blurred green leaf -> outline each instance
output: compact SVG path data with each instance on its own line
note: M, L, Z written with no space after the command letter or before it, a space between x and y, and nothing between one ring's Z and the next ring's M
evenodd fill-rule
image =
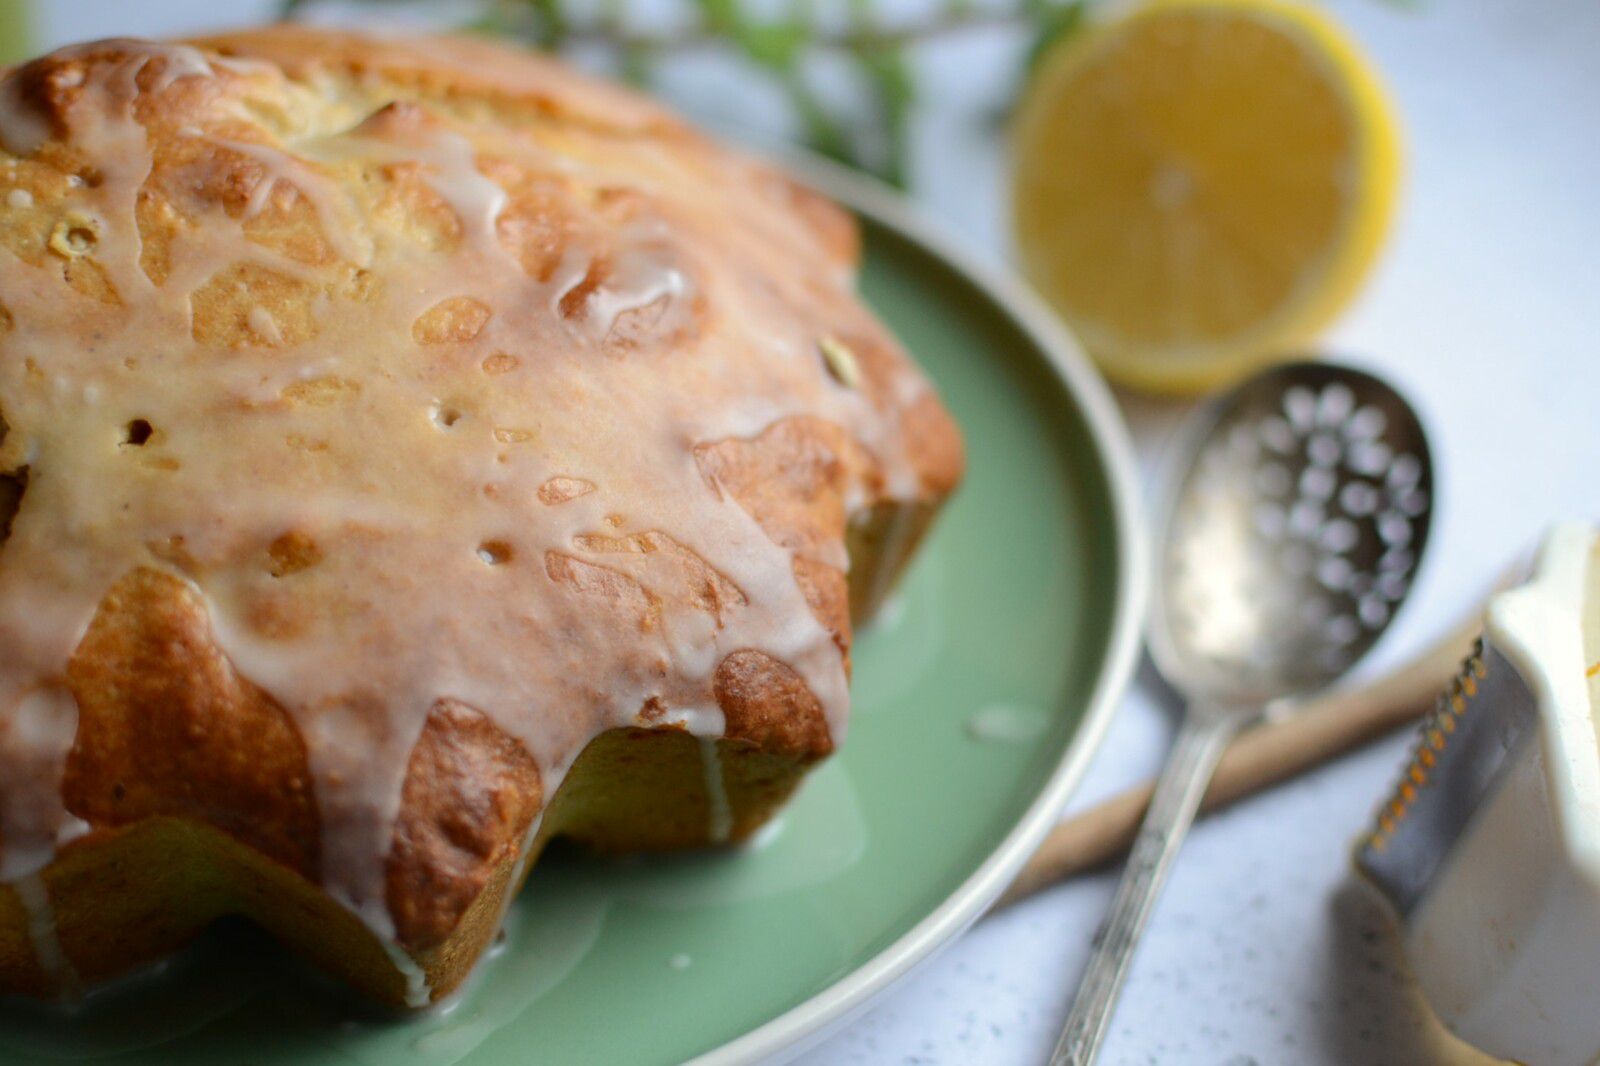
M867 131L875 136L877 152L858 161L857 165L873 171L892 184L903 187L907 181L909 120L915 97L915 85L904 46L881 32L875 19L871 0L850 0L851 25L857 31L854 59L872 96L876 129Z
M809 28L797 23L751 24L743 25L737 35L740 44L747 56L762 66L775 70L787 70L796 64L812 38Z
M552 50L559 49L567 39L570 27L565 11L560 0L526 0L537 16L533 23L536 43Z
M736 0L696 0L707 28L714 32L737 38L745 20Z
M910 117L915 100L915 85L903 46L889 46L865 51L858 56L861 68L873 90L883 142L882 156L874 170L886 180L899 187L904 187L908 178Z
M658 59L684 49L711 47L740 57L773 81L787 98L808 145L821 153L876 173L899 185L906 181L910 127L917 89L909 50L935 35L979 27L1018 27L1027 34L1018 93L1046 53L1085 27L1092 6L1104 0L935 0L924 15L888 24L879 21L873 0L846 0L849 22L842 28L824 18L819 0L786 0L783 11L755 16L740 0L675 0L692 18L665 30L634 25L622 0L479 0L483 9L470 28L514 37L555 51L581 43L609 50L618 74L635 84L647 87L655 78ZM855 68L871 108L864 119L836 113L808 80L809 59L821 52L843 57ZM282 15L290 18L315 0L281 0ZM1426 0L1377 0L1395 9L1418 10ZM372 3L414 3L418 0L365 0Z
M622 49L619 72L627 83L639 88L648 88L653 78L653 68L648 50L636 47Z
M0 0L0 62L10 63L24 61L33 51L31 18L27 3L23 0Z
M849 164L859 166L851 140L843 125L830 114L806 82L798 68L783 75L783 84L803 128L806 141L809 147L830 158Z
M748 60L774 77L787 96L809 147L834 159L859 166L848 131L830 112L806 80L803 68L804 51L813 41L813 33L809 25L797 17L782 21L758 22L748 19L737 0L695 0L707 29L725 38Z
M1088 4L1087 0L1026 0L1036 25L1032 40L1023 63L1024 81L1031 75L1044 55L1059 43L1082 29L1086 22Z

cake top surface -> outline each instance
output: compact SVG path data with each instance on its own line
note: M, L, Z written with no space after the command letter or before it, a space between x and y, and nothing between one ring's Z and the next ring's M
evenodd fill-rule
M883 503L933 499L960 476L960 443L929 386L854 296L855 234L849 218L766 167L715 147L649 102L534 57L462 40L390 41L281 27L180 45L116 40L67 48L8 73L0 93L0 471L14 486L0 573L0 881L31 874L88 825L63 799L61 782L79 719L68 667L112 589L133 572L163 574L204 607L204 642L294 723L320 823L319 877L378 932L393 932L382 883L410 757L430 714L445 700L485 716L533 756L547 798L587 741L608 728L649 723L716 737L727 728L715 685L732 656L757 655L813 701L836 738L846 717L849 631L836 606L848 519Z

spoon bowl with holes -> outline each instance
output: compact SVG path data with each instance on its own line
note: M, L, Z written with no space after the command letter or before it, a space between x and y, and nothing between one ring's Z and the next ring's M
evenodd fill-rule
M1224 747L1239 729L1264 715L1293 713L1293 700L1334 683L1377 641L1406 597L1427 541L1432 513L1433 474L1426 434L1413 408L1395 389L1371 373L1331 363L1286 364L1258 375L1200 409L1177 440L1155 536L1157 578L1148 635L1150 655L1166 681L1187 699L1184 717L1052 1061L1086 1065L1096 1054L1141 931Z

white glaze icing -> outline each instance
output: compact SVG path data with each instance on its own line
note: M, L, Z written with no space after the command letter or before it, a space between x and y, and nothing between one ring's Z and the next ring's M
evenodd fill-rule
M75 996L81 988L80 979L62 949L57 931L54 911L50 901L48 889L39 875L35 872L12 881L12 886L27 916L28 935L39 966L68 999Z
M567 882L557 890L512 908L503 926L512 947L478 969L452 996L402 1025L358 1015L336 1025L305 1022L341 1059L364 1066L437 1066L458 1060L562 984L591 954L616 907L633 905L677 911L781 898L854 869L867 850L866 823L842 761L830 760L805 782L806 803L789 809L757 834L765 853L745 859L739 877L729 877L726 864L713 858L633 856L570 864L556 874ZM63 1023L54 1011L42 1016L28 1005L0 1003L0 1061L8 1055L74 1061L139 1051L149 1057L204 1025L227 1015L271 1025L295 998L271 981L258 981L259 970L247 959L231 959L237 944L221 948L231 957L225 962L211 954L220 946L211 942L174 966L170 960L117 980L117 988L96 987L85 1008ZM782 837L771 839L781 823Z
M1037 708L1012 704L990 704L976 711L967 719L966 729L970 737L977 741L1007 743L1025 743L1036 739L1045 733L1049 725L1049 718L1045 712Z
M68 109L72 140L97 171L51 208L87 220L91 259L116 297L111 305L63 284L59 261L0 265L0 298L14 322L0 359L1 469L32 472L0 568L0 879L15 881L47 864L57 844L86 828L64 808L59 784L78 718L63 673L107 589L138 566L170 571L205 603L216 640L236 669L284 707L304 741L322 827L322 883L385 940L394 939L383 879L411 750L433 705L449 697L482 711L535 757L549 797L586 743L605 729L634 723L649 700L703 737L714 839L726 839L731 818L712 739L724 727L710 687L717 664L734 651L754 648L792 667L817 697L837 738L848 703L842 659L794 580L793 557L699 469L695 446L754 435L787 416L834 420L874 454L890 487L915 483L892 410L921 398L927 385L906 365L875 398L832 381L816 354L818 324L876 330L850 297L850 282L799 219L764 202L760 172L729 158L715 176L644 143L542 145L537 125L513 134L427 108L425 122L381 122L389 97L326 73L310 90L261 62L211 60L191 47L119 42L120 59L94 61ZM240 218L211 202L169 246L163 276L151 276L135 210L157 163L136 102L198 77L219 82L220 97L181 130L254 165L254 183ZM545 276L525 272L505 242L506 191L484 171L485 156L548 165L550 187L588 227L564 236L560 262ZM243 313L253 343L223 350L199 338L195 293L241 264L314 289L305 324L257 304ZM455 220L457 239L425 247L370 224L359 178L389 167L414 168ZM657 622L637 633L552 574L561 558L619 571L657 595ZM355 121L340 130L238 130L247 95L279 107L333 91ZM311 205L325 250L294 255L251 238L250 221L299 198ZM708 564L740 594L715 614L688 604L678 556L627 540L654 532ZM0 84L0 146L30 157L54 134L7 80ZM318 563L288 579L267 572L266 548L288 532L318 544ZM454 300L482 308L471 335L428 336L428 313ZM600 223L590 206L601 194L633 196L641 206L622 224ZM155 429L149 444L125 448L121 428L138 418ZM188 562L180 567L151 553L154 543L181 543ZM589 486L550 505L540 489L557 481ZM352 266L367 279L365 303L348 305ZM844 565L843 543L820 546L826 561ZM487 373L503 357L517 369Z
M272 345L278 345L283 343L283 335L270 311L262 307L252 307L247 315L247 321L251 330L262 342Z
M360 231L352 225L353 206L339 188L302 159L277 147L224 138L211 138L211 142L230 151L245 155L260 165L262 173L252 190L245 211L245 218L252 218L260 214L275 191L281 187L309 202L318 217L320 231L343 259L360 264L370 263L372 254L371 245L360 242L357 237ZM203 136L198 130L188 135Z
M0 762L7 770L1 783L7 800L0 808L0 839L5 845L0 854L0 881L13 882L36 875L54 856L56 847L84 831L86 825L63 808L59 794L60 769L76 732L77 710L73 697L59 684L43 683L25 688L18 686L9 700L1 704L10 712L0 717Z
M702 736L698 738L708 803L708 839L715 844L726 843L730 838L732 827L732 814L715 737Z
M405 980L404 1003L414 1009L427 1007L432 999L432 988L425 971L407 952L391 939L387 937L380 937L379 940L392 964Z

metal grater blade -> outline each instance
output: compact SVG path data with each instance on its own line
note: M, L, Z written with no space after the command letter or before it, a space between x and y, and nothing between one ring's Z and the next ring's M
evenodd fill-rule
M1481 637L1459 672L1422 725L1415 751L1390 799L1379 810L1373 830L1357 845L1356 865L1389 900L1404 920L1430 889L1435 877L1475 816L1498 787L1522 745L1536 738L1539 722L1535 695L1508 659Z

